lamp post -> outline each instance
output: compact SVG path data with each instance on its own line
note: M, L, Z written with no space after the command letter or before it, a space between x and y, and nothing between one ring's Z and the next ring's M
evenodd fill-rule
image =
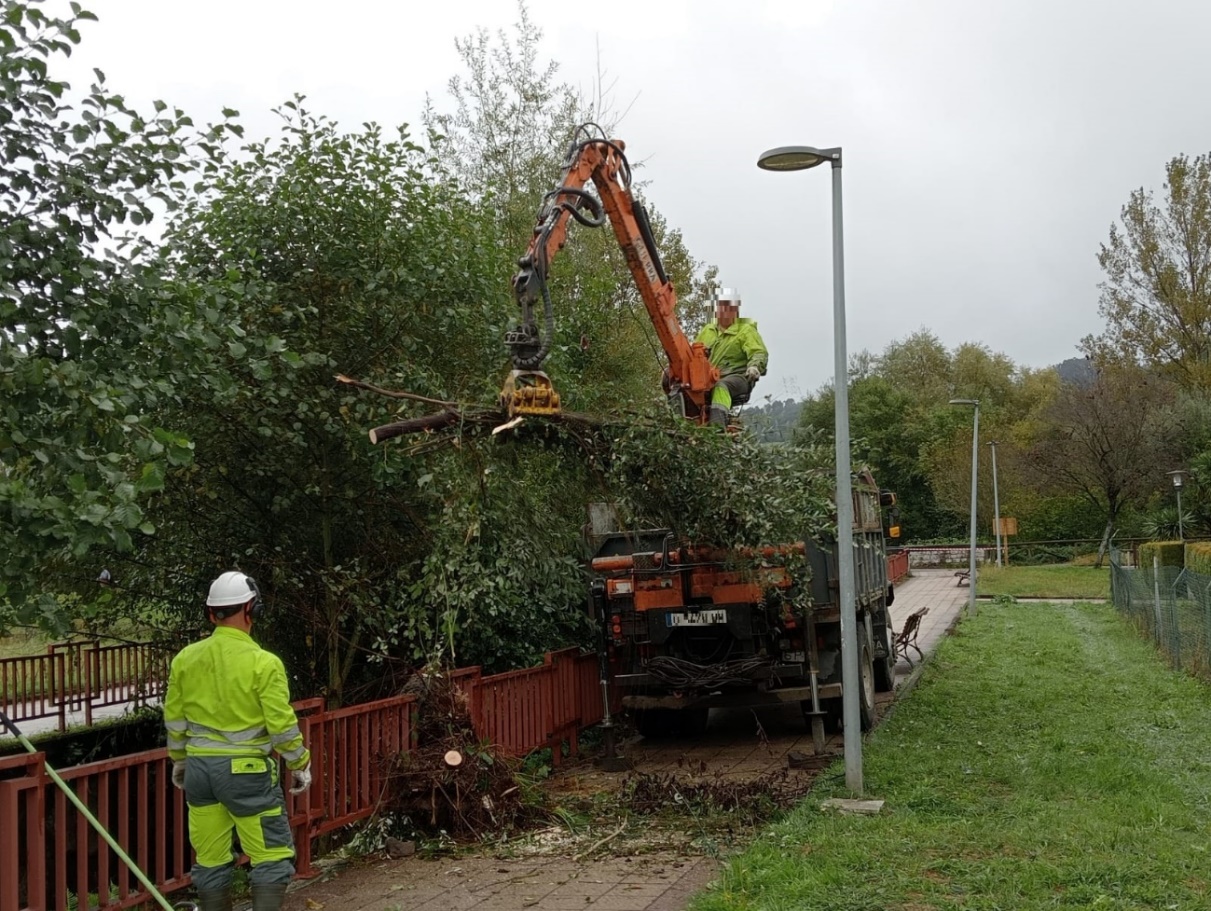
M988 443L992 454L992 475L994 490L994 514L996 545L997 550L996 561L998 568L1002 566L1002 541L999 511L999 497L997 479L996 449L997 441L993 440Z
M837 522L837 552L842 650L843 731L846 783L850 791L859 796L863 793L862 751L859 705L860 675L858 665L859 654L855 599L855 575L853 541L853 503L851 474L844 272L842 194L842 151L840 147L821 149L805 146L787 146L768 150L759 156L758 167L771 171L796 171L809 169L828 162L832 172L832 223L836 488Z
M1184 541L1184 529L1181 502L1181 492L1186 472L1179 469L1167 473L1171 478L1176 492L1177 506L1177 512L1179 531L1179 540Z
M974 410L970 515L969 581L968 616L976 616L976 587L977 579L976 556L978 444L979 399L950 399L949 404L953 406L972 406Z

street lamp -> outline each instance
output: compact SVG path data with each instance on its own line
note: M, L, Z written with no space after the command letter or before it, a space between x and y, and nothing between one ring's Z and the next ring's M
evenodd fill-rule
M950 399L949 404L953 406L972 406L974 410L970 515L970 538L968 582L969 588L968 616L976 616L976 584L977 580L976 557L978 447L979 399Z
M842 204L842 151L841 147L822 149L805 146L785 146L766 151L758 158L758 167L771 171L800 171L830 162L832 173L832 220L835 424L836 494L837 516L837 553L842 649L843 730L846 784L850 791L860 796L863 792L862 753L859 701L860 680L853 541L853 503L851 475L845 304Z
M1181 491L1186 473L1185 471L1179 469L1167 473L1171 478L1176 492L1177 504L1177 513L1179 529L1179 540L1184 541L1184 529L1181 502Z
M997 550L996 561L998 568L1002 566L1002 545L1001 528L999 512L999 498L997 480L996 451L997 441L993 440L988 443L991 449L992 457L992 474L994 489L994 514L996 545Z

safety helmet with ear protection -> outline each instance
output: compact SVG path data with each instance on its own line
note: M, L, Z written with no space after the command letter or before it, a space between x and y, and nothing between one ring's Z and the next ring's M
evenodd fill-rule
M237 571L230 571L222 574L211 584L206 602L207 608L216 609L216 613L231 613L222 609L242 606L252 600L251 618L256 619L263 613L263 604L259 591L252 577Z

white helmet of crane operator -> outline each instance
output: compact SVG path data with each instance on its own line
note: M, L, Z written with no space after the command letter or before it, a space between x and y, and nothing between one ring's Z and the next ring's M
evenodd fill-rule
M741 306L741 297L739 292L736 288L722 287L716 287L713 292L712 302L713 306L726 305L738 308Z

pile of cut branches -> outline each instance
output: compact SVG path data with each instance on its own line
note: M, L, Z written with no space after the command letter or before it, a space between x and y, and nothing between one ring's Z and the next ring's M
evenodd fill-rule
M783 768L751 780L735 780L726 778L720 773L708 776L700 772L636 773L628 775L622 783L621 800L631 811L645 815L668 812L698 816L713 813L726 813L741 825L758 825L767 821L779 811L790 808L808 792L812 783L809 777L793 777Z
M445 670L428 667L411 677L403 692L417 696L413 725L414 749L391 758L387 772L388 782L384 810L389 814L407 817L416 830L427 835L474 836L511 831L531 824L543 816L540 806L520 775L520 761L481 741L475 734L468 696Z

